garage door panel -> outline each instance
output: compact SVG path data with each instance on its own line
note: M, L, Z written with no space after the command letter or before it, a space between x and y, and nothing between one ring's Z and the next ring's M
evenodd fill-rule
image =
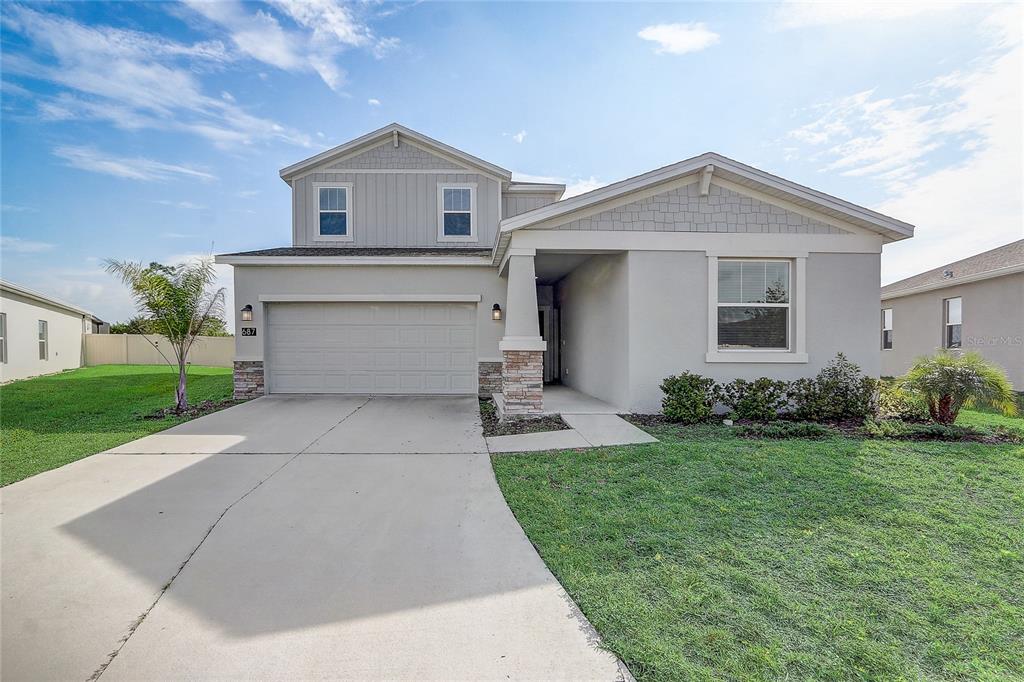
M448 394L475 393L477 389L476 356L476 308L475 304L361 303L287 304L271 304L268 313L268 373L271 392L386 393L431 393Z

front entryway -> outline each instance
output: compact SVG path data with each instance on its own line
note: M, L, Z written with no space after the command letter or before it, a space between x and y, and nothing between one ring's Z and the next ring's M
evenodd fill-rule
M267 372L268 393L433 394L475 394L477 390L476 303L454 303L332 302L328 303L275 303L268 306Z

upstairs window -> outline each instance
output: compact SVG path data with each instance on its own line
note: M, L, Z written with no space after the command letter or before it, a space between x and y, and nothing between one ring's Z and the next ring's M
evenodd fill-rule
M961 348L962 316L962 299L959 297L944 299L944 347L950 349Z
M350 186L339 185L337 186L318 186L319 216L319 236L326 239L341 240L351 240L350 227Z
M471 241L476 239L476 233L474 221L475 205L475 186L469 185L440 185L439 190L439 241Z
M48 323L44 320L38 320L38 336L39 358L41 360L48 360Z
M893 309L882 309L882 337L881 341L883 350L892 349L893 345Z
M790 322L790 261L740 260L718 260L718 287L717 336L719 350L788 350Z

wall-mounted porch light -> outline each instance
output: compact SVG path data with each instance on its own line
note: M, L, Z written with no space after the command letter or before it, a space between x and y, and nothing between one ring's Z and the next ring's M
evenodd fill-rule
M499 304L495 303L492 308L492 319L499 322L502 318L502 310Z
M246 304L241 310L241 320L247 322L252 321L253 317L253 306Z

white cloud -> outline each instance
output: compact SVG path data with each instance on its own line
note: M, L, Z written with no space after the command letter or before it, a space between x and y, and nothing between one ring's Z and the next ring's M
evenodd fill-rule
M826 108L826 113L795 137L811 147L830 167L879 182L889 195L875 209L916 225L915 238L886 246L883 256L883 282L889 282L1024 237L1024 173L1022 167L1022 52L1019 34L1021 7L1006 5L992 13L978 28L988 49L984 56L964 69L934 80L898 99L875 97L871 92L854 95Z
M172 207L193 210L203 210L208 207L188 201L156 200L155 200L154 203Z
M195 235L185 233L173 232L162 232L160 235L161 238L170 239L184 239L193 238Z
M18 237L8 236L0 236L0 250L7 253L26 254L40 253L50 251L56 247L55 244L46 242L23 239Z
M592 176L584 179L574 179L566 184L566 190L563 199L583 194L602 187L609 183L598 180L598 179Z
M121 157L108 154L91 147L66 145L58 147L53 150L54 155L65 160L68 166L92 172L130 179L146 181L164 181L172 179L189 178L204 180L216 180L214 175L190 166L166 163L142 157Z
M644 40L658 43L655 53L680 55L703 50L718 43L720 36L708 28L704 22L692 22L690 23L677 23L650 25L638 32L637 36Z
M243 190L237 192L236 195L240 198L251 198L257 196L261 192L258 190Z
M933 0L926 0L886 2L858 0L846 1L809 2L805 0L788 0L778 5L773 14L771 22L776 29L793 29L837 24L855 21L884 21L908 18L923 14L946 11L956 8L963 3L949 1L937 2Z
M371 98L367 100L367 104L371 106L380 106L381 104L380 100L379 100L375 98Z
M40 115L47 120L102 120L124 129L151 129L183 131L203 137L220 146L279 140L303 146L310 145L308 136L270 120L253 116L227 98L205 94L196 73L206 68L221 68L238 57L217 40L186 45L151 34L103 26L86 26L71 19L19 5L5 7L3 27L28 39L36 52L45 53L48 58L37 60L15 53L3 55L5 73L47 81L64 90L40 100Z
M29 212L33 213L39 211L35 207L25 206L13 204L8 204L4 203L6 204L2 204L2 211L7 212L17 213L24 212Z
M513 140L517 143L521 144L524 140L527 135L527 130L520 130L519 132L511 136Z
M249 4L231 0L212 2L205 0L185 0L192 10L226 30L233 45L247 57L289 72L313 71L333 90L338 91L346 84L347 74L338 63L339 54L346 48L367 48L379 59L398 46L398 38L378 38L367 24L356 15L357 6L344 4L335 0L273 0L271 6L295 25L284 26L272 12L259 9L251 13Z

